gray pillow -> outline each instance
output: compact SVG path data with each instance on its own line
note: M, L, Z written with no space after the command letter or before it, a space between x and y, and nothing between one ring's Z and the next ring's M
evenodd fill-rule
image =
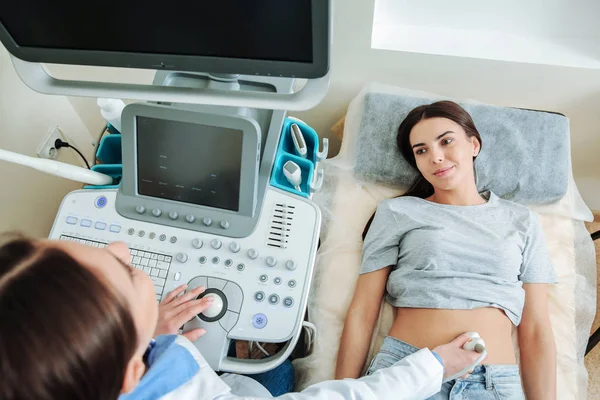
M570 173L569 140L569 121L565 116L555 113L500 107L482 104L471 104L459 103L472 117L483 141L482 150L475 163L477 186L480 191L490 190L502 198L525 204L540 204L554 202L563 197L567 190ZM397 130L401 122L412 109L420 105L432 103L437 100L379 93L366 93L364 103L364 111L356 147L357 157L354 173L358 178L378 183L408 188L416 178L418 174L401 155L396 144Z

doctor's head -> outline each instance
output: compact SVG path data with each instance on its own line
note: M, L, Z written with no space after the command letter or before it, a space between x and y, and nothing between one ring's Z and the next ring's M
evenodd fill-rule
M129 252L125 244L115 243L103 248L95 248L72 242L15 239L0 247L0 372L2 379L0 399L45 399L49 398L116 399L120 393L131 391L137 384L145 371L143 356L155 330L158 314L153 284L145 273L129 266Z
M427 105L423 105L411 110L398 128L397 143L400 151L409 164L419 171L420 175L407 194L425 198L431 196L435 190L450 191L460 188L475 181L474 170L474 161L481 149L481 138L470 115L459 105L450 101L440 101Z

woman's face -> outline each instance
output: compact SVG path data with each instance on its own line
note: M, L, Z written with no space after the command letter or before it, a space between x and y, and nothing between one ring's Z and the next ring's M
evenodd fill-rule
M473 157L479 153L480 145L476 137L469 138L462 127L453 121L445 118L430 118L419 121L412 129L409 138L418 169L425 178L437 190L452 190L470 181L474 181L473 164Z
M126 244L121 242L114 242L103 248L96 248L69 241L43 241L44 245L57 247L64 251L83 266L91 271L122 295L128 303L135 323L139 338L138 348L136 354L142 356L153 336L157 325L158 315L158 309L154 286L150 277L144 272L130 266L131 260L129 250Z

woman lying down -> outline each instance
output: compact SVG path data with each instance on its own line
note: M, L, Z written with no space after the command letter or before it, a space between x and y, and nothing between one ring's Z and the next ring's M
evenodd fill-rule
M413 109L399 127L397 138L399 150L408 162L420 172L419 178L405 195L381 202L365 232L362 263L356 289L346 319L337 360L336 378L358 377L363 370L382 297L398 309L392 328L365 374L371 374L425 347L433 348L467 331L477 331L485 342L488 355L486 364L476 367L468 377L444 383L441 392L430 399L524 399L556 399L556 372L555 345L548 312L547 285L556 282L539 219L524 206L501 199L491 192L479 193L475 184L474 161L482 148L482 141L470 115L454 102L442 101ZM518 328L521 372L516 362L511 333L513 326Z

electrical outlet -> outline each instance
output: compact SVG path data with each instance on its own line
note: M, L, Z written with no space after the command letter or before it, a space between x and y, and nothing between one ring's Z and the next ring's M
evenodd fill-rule
M49 131L44 138L40 143L36 151L38 157L42 158L51 159L56 158L58 150L55 147L55 143L56 139L60 139L66 141L65 137L61 130L56 126Z

